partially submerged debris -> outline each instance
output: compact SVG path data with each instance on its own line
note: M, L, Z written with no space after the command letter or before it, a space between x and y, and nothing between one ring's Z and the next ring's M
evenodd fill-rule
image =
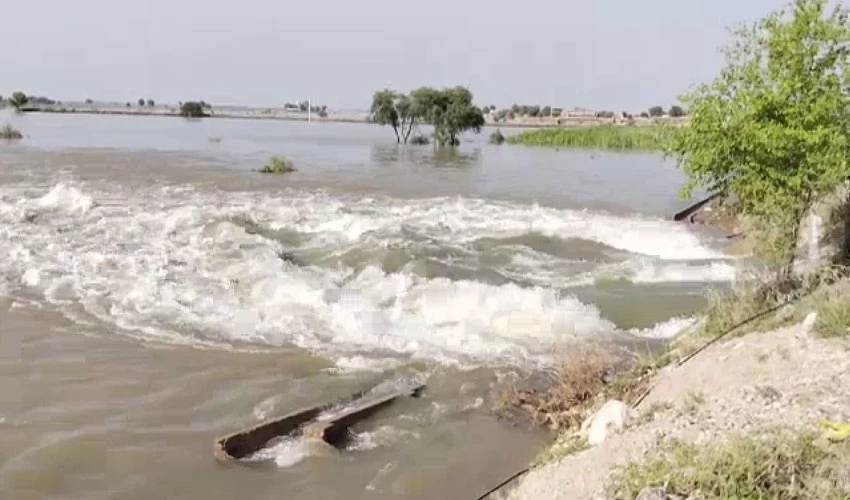
M277 419L271 420L251 428L219 439L215 441L214 455L220 462L233 462L250 456L268 446L269 442L276 438L295 436L303 436L317 438L333 446L337 446L342 443L350 426L372 415L402 396L418 397L425 385L415 386L373 397L368 397L369 392L359 392L344 400L302 409Z

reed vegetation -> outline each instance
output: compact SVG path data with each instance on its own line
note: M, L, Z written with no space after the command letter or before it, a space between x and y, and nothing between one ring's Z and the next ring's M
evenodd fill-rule
M664 138L665 132L661 127L651 126L596 126L592 127L549 129L541 129L529 131L507 138L508 144L534 146L621 150L661 150Z

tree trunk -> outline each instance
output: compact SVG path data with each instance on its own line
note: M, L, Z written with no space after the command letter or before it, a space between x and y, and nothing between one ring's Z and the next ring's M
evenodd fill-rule
M403 128L403 133L404 143L407 144L410 135L415 122L415 118L411 118L408 127L406 131L405 132ZM404 127L404 124L402 124L402 127Z
M395 125L393 125L393 129L397 138L397 143L399 144L401 143L400 136L398 131L398 127Z

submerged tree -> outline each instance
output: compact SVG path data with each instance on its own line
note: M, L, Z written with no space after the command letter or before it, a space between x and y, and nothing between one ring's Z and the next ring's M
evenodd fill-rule
M459 135L463 132L471 129L479 132L484 125L484 117L481 110L473 105L471 91L462 87L442 89L422 87L406 95L386 89L374 92L371 110L372 122L392 126L397 138L397 142L407 142L417 123L427 123L434 126L436 142L442 146L459 144Z
M397 138L398 143L402 142L407 143L412 132L418 116L418 110L414 109L413 104L410 97L404 94L385 89L374 93L371 107L372 121L384 125L391 125Z
M420 117L423 122L431 124L435 130L435 137L438 144L442 146L454 146L460 144L459 137L464 131L472 130L478 133L485 124L484 116L480 109L473 104L473 95L468 89L461 87L438 89L423 87L412 92L411 97L413 104L414 114Z
M850 152L850 100L847 93L850 64L850 28L847 10L839 6L827 12L827 0L795 0L783 9L734 32L734 43L727 48L725 67L712 83L700 86L681 99L690 109L690 124L674 131L667 152L675 157L689 179L682 193L689 196L695 187L704 187L711 193L734 198L744 215L755 224L758 235L756 253L778 267L782 277L792 269L801 220L814 203L833 192L850 174L847 158Z

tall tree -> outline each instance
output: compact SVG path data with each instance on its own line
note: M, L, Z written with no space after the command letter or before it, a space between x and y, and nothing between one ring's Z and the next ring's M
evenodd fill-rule
M686 112L681 106L677 105L672 105L668 113L670 117L682 117L686 115Z
M395 93L388 89L378 91L374 94L370 111L372 121L379 124L392 126L397 139L397 143L401 142L399 131L399 117L395 105Z
M8 102L19 112L22 108L22 107L26 105L29 100L26 94L20 91L14 92Z
M448 145L453 146L459 144L459 135L467 130L473 130L478 133L485 124L484 116L480 109L473 104L473 95L469 90L463 87L458 87L443 89L436 89L428 87L423 87L412 92L411 96L415 115L422 118L421 120L434 126L437 143L443 146Z
M733 197L742 211L757 227L756 252L776 267L782 277L792 270L801 221L813 204L836 189L850 174L850 101L848 97L850 61L850 15L843 7L827 8L828 0L795 0L782 9L746 27L734 31L734 39L727 49L725 66L713 83L702 85L680 99L690 110L690 124L675 130L666 151L674 157L690 179L683 191L687 196L698 186L725 197Z
M418 111L414 106L410 96L386 89L376 92L373 96L373 100L371 108L372 120L383 125L391 125L397 137L397 142L402 142L407 143L419 116Z

